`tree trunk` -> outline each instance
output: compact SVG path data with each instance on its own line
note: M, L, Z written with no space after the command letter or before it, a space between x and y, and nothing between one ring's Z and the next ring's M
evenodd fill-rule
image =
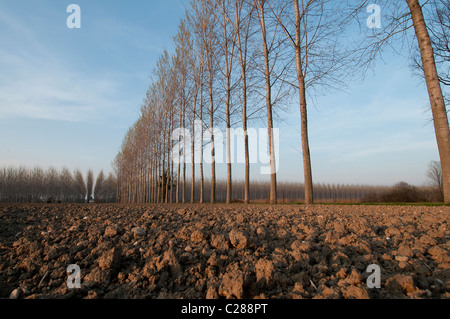
M200 131L199 143L200 149L199 167L200 173L200 196L199 201L202 205L204 201L204 182L203 161L203 78L200 81L200 114L199 119L201 124ZM203 68L201 72L202 76L203 77Z
M181 167L180 163L181 159L180 149L181 143L181 139L180 135L178 139L177 154L178 158L177 169L177 173L176 192L176 203L179 203L179 195L180 177L180 171ZM181 116L180 118L180 127L182 127Z
M269 144L270 162L270 193L269 198L270 204L277 204L277 189L276 176L275 167L276 167L274 150L273 127L272 111L271 90L270 70L269 61L269 52L266 37L267 37L266 30L264 12L264 1L257 0L257 4L259 8L259 19L262 35L262 40L264 56L265 77L266 85L266 107L267 111L268 133Z
M152 166L151 160L150 149L148 146L148 153L147 153L149 157L148 156L147 163L148 166L147 171L147 203L151 202L151 164Z
M249 151L249 147L247 127L247 115L246 111L247 106L246 85L246 80L245 75L244 73L243 82L243 90L244 94L243 101L243 115L242 113L243 121L244 140L245 164L245 170L244 199L244 203L248 205L250 201L249 198L250 189L249 191L250 185L250 172Z
M313 204L313 189L312 174L309 143L307 121L308 123L307 114L307 107L305 85L305 78L303 73L301 57L301 38L300 33L301 21L298 0L294 0L295 15L296 23L296 42L295 46L296 62L297 75L298 81L300 104L301 126L302 154L303 153L304 180L305 186L305 204L309 205Z
M227 170L227 183L226 204L230 204L232 200L232 172L231 159L230 136L230 127L231 129L230 120L230 97L231 93L229 81L230 81L228 76L227 81L226 114L226 148Z
M212 76L212 71L210 68L210 81L209 88L210 110L210 121L211 143L211 171L212 169L211 177L211 200L210 198L211 203L215 203L216 182L215 161L215 154L214 131L214 110L213 95L212 80L213 74Z
M210 120L211 143L211 171L212 169L211 178L211 197L210 199L211 203L215 203L216 180L215 163L215 149L213 123L214 123L213 118L213 111L211 111ZM212 104L212 94L210 97Z
M156 203L159 203L160 197L160 171L161 173L160 164L160 154L159 150L160 148L158 145L156 156L157 154L156 179Z
M186 140L185 129L186 131L185 122L186 102L184 103L183 114L183 119L182 123L183 133L183 173L182 178L183 176L182 187L182 201L183 205L185 203L186 189Z
M169 131L167 135L168 140L167 143L167 155L166 153L167 159L167 167L165 191L165 203L169 203L169 189L170 185L169 185L171 177L170 169L171 159L170 161L171 141L171 133L173 129L172 121L172 117L170 117L169 122Z
M166 158L164 154L166 145L166 138L165 140L166 134L166 126L164 129L162 139L163 137L163 144L161 150L162 163L161 176L161 197L160 202L163 203L165 202L165 183L166 177L165 179L166 169Z
M249 203L249 178L250 174L249 155L248 143L247 124L247 90L246 67L246 55L244 58L244 53L242 47L241 34L240 21L241 7L240 9L238 3L239 2L235 1L236 13L236 26L237 40L239 55L241 71L243 100L242 109L242 119L244 135L245 168L244 196L244 203L247 204ZM247 42L248 36L248 28L246 33L245 43Z
M191 198L190 202L194 204L195 188L195 137L196 139L195 128L196 109L197 97L197 92L194 97L193 113L192 122L192 126L191 155L192 164L191 168L192 172L191 183Z
M410 10L414 27L420 50L424 74L429 96L433 116L436 138L441 161L444 195L444 199L445 203L450 203L450 134L448 118L436 67L433 50L428 32L423 15L421 7L418 0L406 0Z
M156 157L155 146L153 146L152 158L152 177L151 181L152 185L152 203L155 203L156 201L156 193L155 180L157 160Z
M230 53L228 50L228 40L227 27L226 10L226 6L225 1L222 1L223 25L225 63L226 83L226 152L227 174L227 182L226 203L229 204L232 202L232 174L231 155L230 130L231 126L230 119L230 110L231 88L231 83L230 85L231 77L232 61L233 55L233 51ZM230 55L230 61L228 60ZM234 42L232 45L234 46Z
M170 203L173 203L173 191L174 187L173 183L174 175L174 160L175 159L171 158L171 162L170 183ZM173 148L174 144L172 138L171 141L171 148L169 149L173 150ZM172 115L172 128L173 126L173 113Z

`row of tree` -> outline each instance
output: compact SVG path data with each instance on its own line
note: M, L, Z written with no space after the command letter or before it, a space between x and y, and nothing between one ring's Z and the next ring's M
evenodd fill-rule
M361 12L378 1L309 0L192 0L174 38L175 51L171 56L164 50L153 73L153 79L142 105L140 117L125 136L121 149L114 162L118 180L118 200L122 202L183 202L196 200L198 191L198 202L206 201L205 190L209 189L209 201L216 202L216 151L215 129L222 128L226 131L226 203L233 202L233 192L230 129L240 127L244 133L245 174L243 199L246 204L250 199L250 166L247 130L250 121L262 121L267 128L270 160L270 203L276 203L278 198L273 126L275 116L293 101L297 101L300 113L301 144L304 175L304 202L311 205L314 200L312 171L308 134L308 102L311 96L332 88L343 88L355 74L363 74L373 63L387 45L394 45L400 35L408 36L411 29L415 30L415 45L420 49L415 61L424 76L428 90L442 168L444 196L446 202L450 202L450 133L445 101L441 85L446 85L449 50L448 18L450 10L447 0L427 1L429 10L424 10L417 0L395 1L379 1L383 14L383 28L356 27L361 21ZM204 173L204 151L207 145L209 152L207 160L211 167L210 180L206 188ZM187 156L191 157L190 178L187 177ZM191 138L187 140L184 128L189 130ZM425 15L430 23L425 25ZM200 160L193 159L199 153ZM188 181L190 195L188 199Z
M106 177L102 170L94 181L94 172L90 169L85 176L78 169L72 174L66 167L59 171L52 167L45 170L39 167L32 168L20 167L6 167L0 170L0 201L5 202L28 203L50 202L57 203L84 203L93 200L97 202L116 202L117 182L115 176L111 173Z
M314 201L325 203L382 203L405 202L443 202L442 173L440 162L436 161L431 161L428 166L426 173L426 184L419 186L411 185L405 182L400 182L392 186L370 185L333 184L319 183L314 183ZM279 181L277 186L278 198L278 202L285 203L305 202L305 184L297 182L289 182ZM251 181L249 198L252 203L265 203L270 201L270 181ZM245 180L233 181L232 197L234 202L242 202L245 195ZM226 202L227 194L227 183L226 179L218 179L216 182L216 202ZM193 183L188 179L185 190L189 195L191 192L191 187L195 187L194 194L194 202L200 201L200 181L198 180ZM210 201L210 194L208 193L204 194L204 201ZM210 180L206 180L204 186L207 190L210 186ZM174 187L174 192L171 193L174 201L176 198L176 187ZM178 198L182 198L181 187L178 191Z
M28 169L23 167L15 168L0 169L0 202L37 203L41 202L82 203L86 202L88 198L92 201L109 203L116 201L116 189L117 185L115 177L110 173L106 179L102 171L98 174L94 185L93 173L89 169L85 180L79 170L75 171L73 175L65 168L59 172L52 167L45 171L40 168ZM442 182L439 162L431 162L427 172L428 186L418 187L402 182L392 186L380 186L336 184L314 184L314 200L324 203L329 202L334 203L345 202L349 203L372 202L437 202L442 201ZM293 182L279 182L277 186L280 203L304 202L304 184ZM270 182L258 181L252 181L249 199L253 202L268 202L270 198ZM216 186L217 202L226 202L227 186L226 180L218 180ZM233 188L233 198L244 198L245 188L245 181L235 181ZM197 186L195 201L199 201L199 182L195 183L187 183L186 187L189 194L191 185ZM210 181L206 181L206 187L210 186ZM209 200L209 194L205 194L205 199ZM243 200L233 200L238 203Z

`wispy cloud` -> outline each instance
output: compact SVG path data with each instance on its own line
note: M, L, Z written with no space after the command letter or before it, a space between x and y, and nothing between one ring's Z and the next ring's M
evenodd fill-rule
M389 139L382 139L375 144L371 143L364 143L362 142L354 144L349 143L348 145L342 147L340 152L335 152L336 155L329 159L329 163L347 162L370 161L376 161L376 159L385 156L391 156L396 153L399 154L409 152L433 151L435 147L428 140L418 141L411 135L409 136L393 136ZM333 154L331 150L330 154Z
M0 77L0 117L17 117L36 118L69 121L84 121L90 118L103 115L110 109L114 109L118 104L113 99L118 88L118 84L111 78L107 76L75 70L69 61L41 44L36 32L12 14L0 13L0 26L4 31L0 37L4 49L0 49L0 67L2 71Z

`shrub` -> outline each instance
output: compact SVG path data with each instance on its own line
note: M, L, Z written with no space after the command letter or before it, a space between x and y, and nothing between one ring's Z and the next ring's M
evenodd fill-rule
M385 193L382 197L382 202L417 202L421 200L420 192L419 192L418 188L405 182L399 182L393 186L391 190Z

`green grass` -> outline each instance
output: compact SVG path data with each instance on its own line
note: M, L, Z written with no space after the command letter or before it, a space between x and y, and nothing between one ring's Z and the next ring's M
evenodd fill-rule
M450 204L441 203L429 202L413 202L409 203L405 202L380 203L376 202L360 203L347 203L343 202L341 203L337 202L333 203L327 202L322 203L320 202L315 202L315 204L325 205L329 205L331 206L335 205L352 206L357 206L361 205L370 206L426 206L433 207L446 206L450 206ZM291 203L289 204L296 205L303 205L305 204L301 202L297 202L295 203Z

